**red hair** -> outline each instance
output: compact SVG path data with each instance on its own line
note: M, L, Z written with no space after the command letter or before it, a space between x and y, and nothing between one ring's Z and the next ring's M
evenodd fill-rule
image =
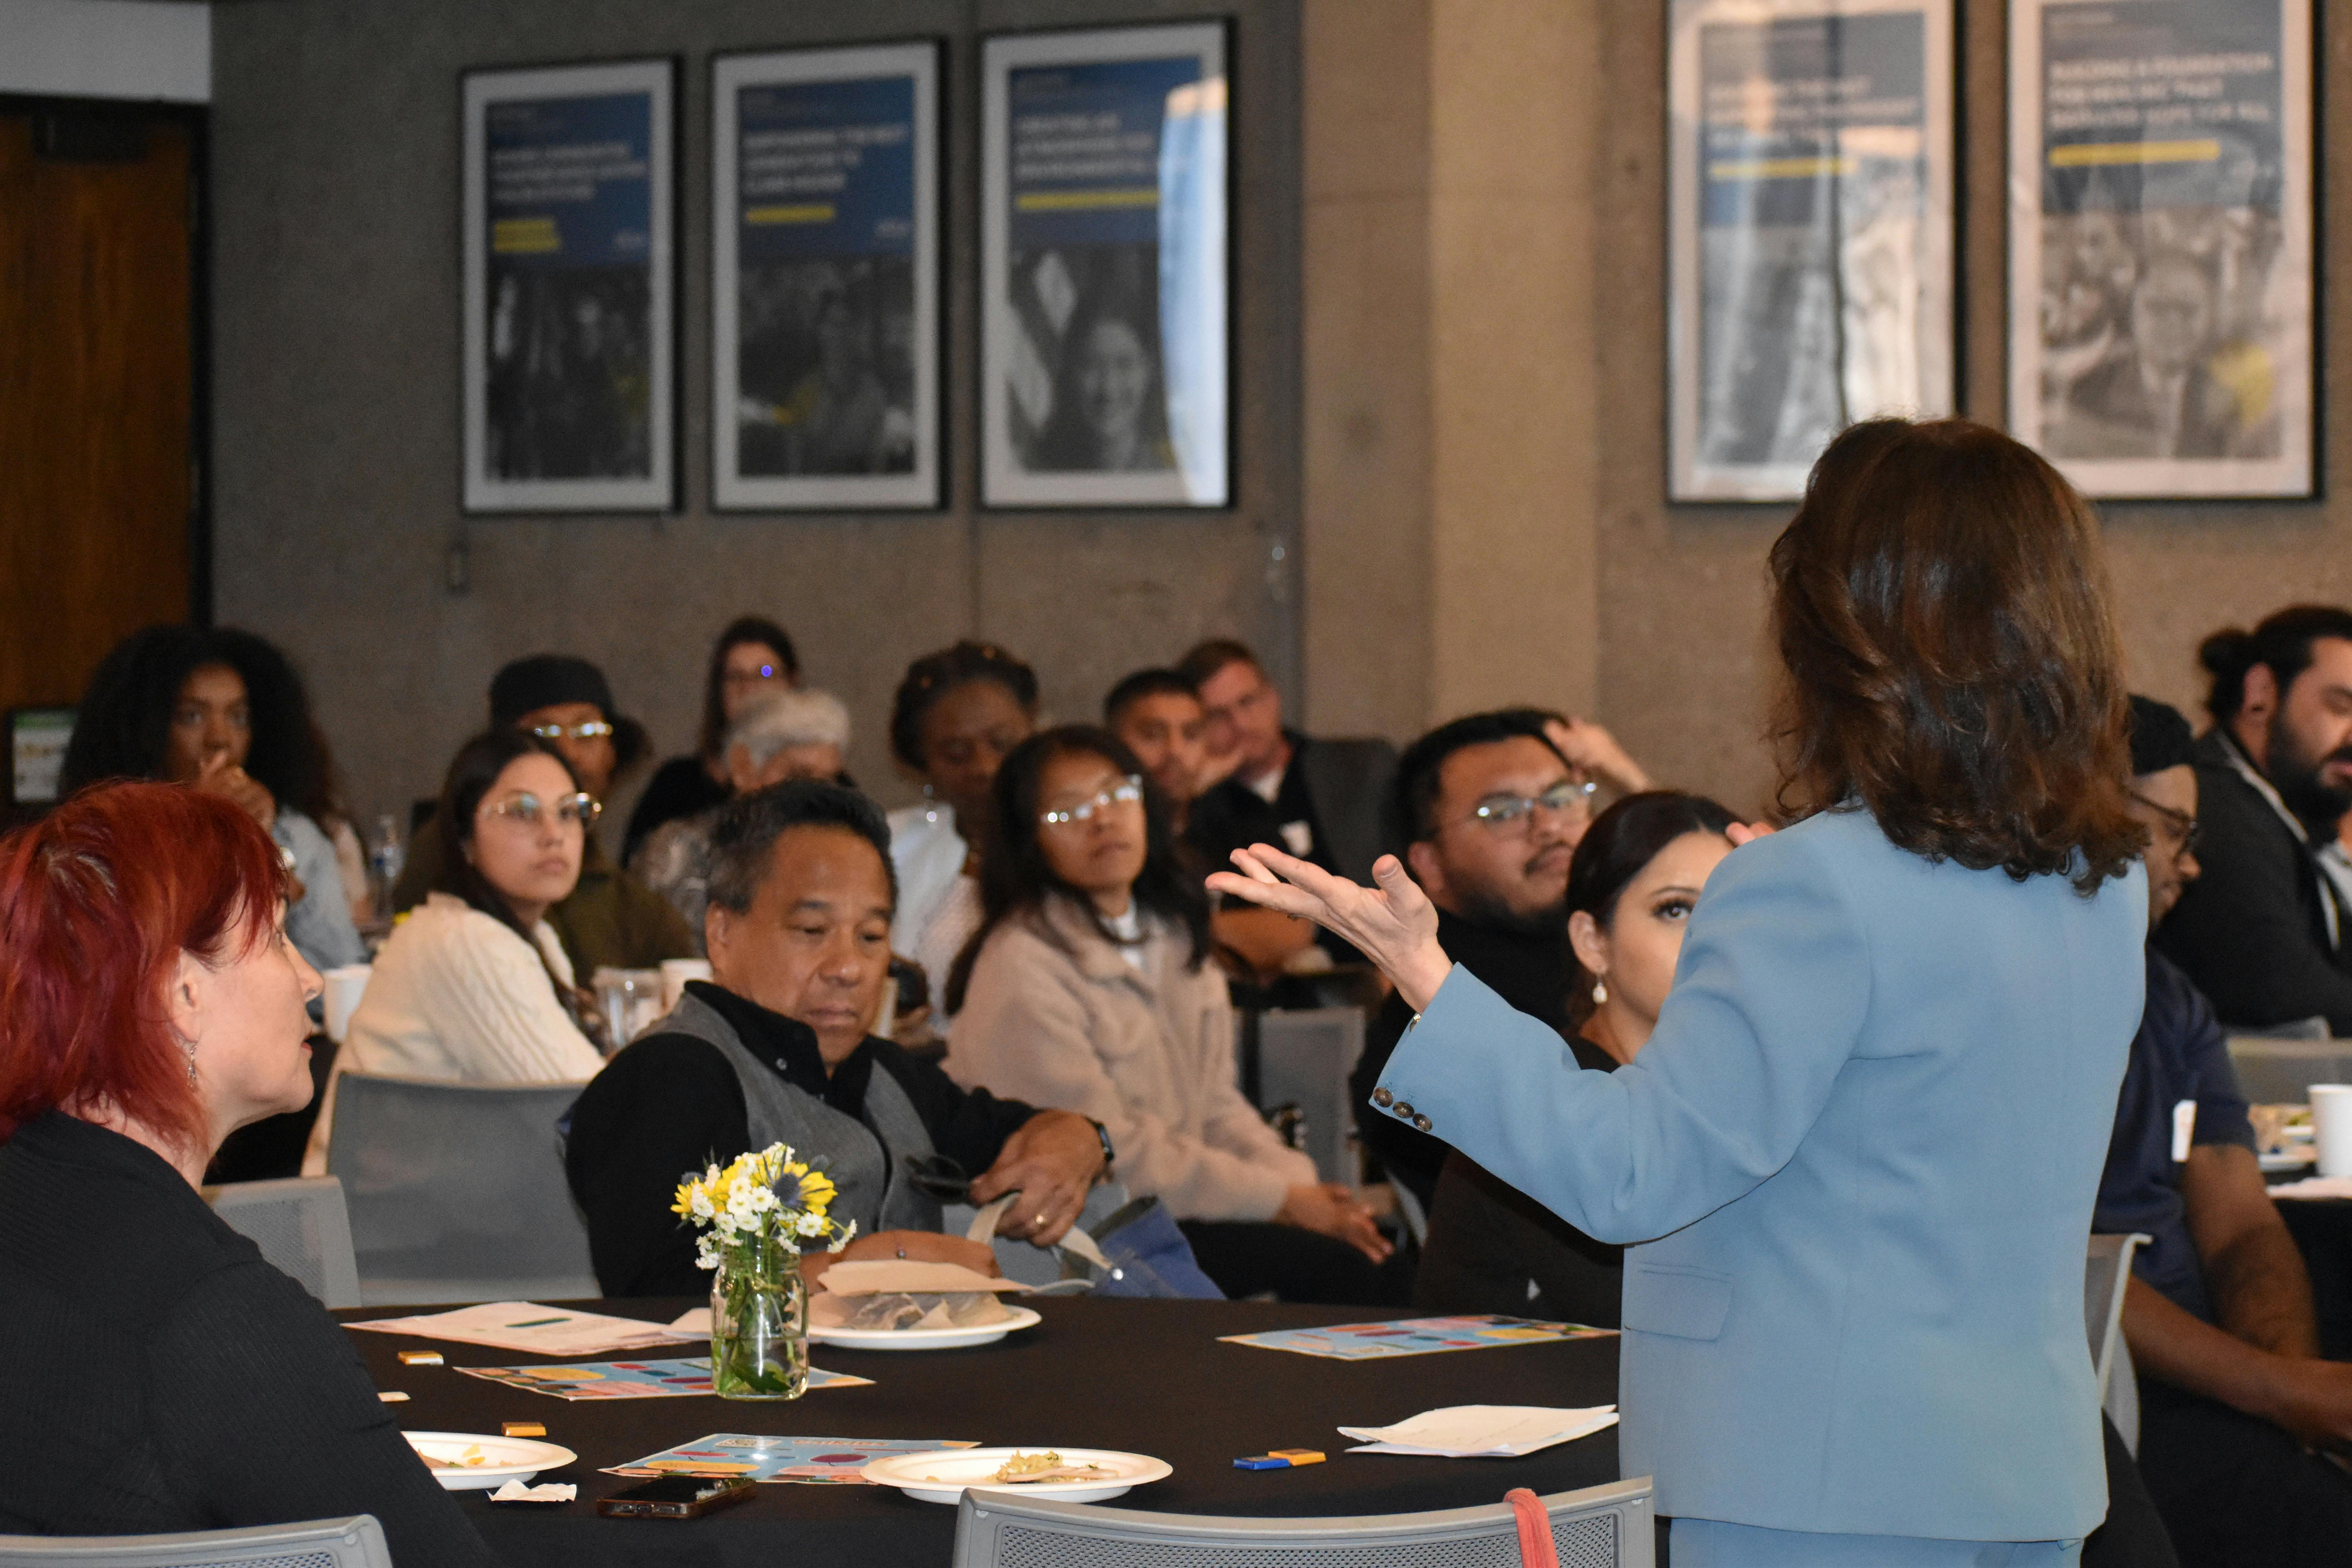
M103 1108L202 1150L207 1135L204 1107L164 1012L166 991L183 951L215 966L269 938L287 881L276 845L254 820L225 798L173 784L126 781L84 790L32 826L0 839L0 1141L53 1108L79 1115Z

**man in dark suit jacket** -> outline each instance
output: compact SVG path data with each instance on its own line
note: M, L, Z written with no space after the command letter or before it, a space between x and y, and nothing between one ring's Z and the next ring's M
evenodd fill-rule
M1272 843L1335 874L1369 883L1372 862L1396 847L1387 807L1396 767L1396 751L1383 739L1316 741L1283 725L1280 695L1250 649L1237 641L1215 638L1194 648L1177 668L1196 685L1209 717L1211 758L1228 761L1232 774L1193 802L1187 836L1213 869L1229 868L1231 850L1258 842ZM1221 921L1220 938L1239 948L1259 969L1278 968L1284 957L1279 941L1270 945L1225 931ZM1338 962L1360 961L1346 943L1323 932L1325 947ZM1304 948L1316 933L1302 922L1288 922L1297 929L1291 951ZM1240 921L1275 924L1255 911L1235 911Z
M2207 638L2200 656L2213 679L2208 704L2216 724L2198 743L2201 875L2156 931L2153 945L2185 972L2225 1023L2258 1028L2322 1016L2337 1037L2352 1034L2352 917L2314 857L2352 803L2352 610L2296 605L2272 615L2251 633L2231 629Z

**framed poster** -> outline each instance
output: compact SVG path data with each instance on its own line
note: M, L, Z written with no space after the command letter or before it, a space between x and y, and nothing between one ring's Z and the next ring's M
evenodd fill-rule
M718 57L713 63L713 503L720 509L926 508L940 505L942 442L939 392L938 45L915 43Z
M2045 453L2084 494L2115 498L2309 496L2315 480L2314 79L2311 0L2013 0L2010 13L2009 415L2014 435Z
M1782 501L1801 498L1811 465L1833 436L1853 422L1882 415L1945 416L1956 408L1953 0L1675 0L1669 47L1669 499L1678 501Z
M665 511L677 505L675 245L677 62L667 59L466 72L463 80L463 507L467 512Z
M984 41L982 109L982 502L994 507L1223 507L1230 504L1228 101L1224 23L995 36Z

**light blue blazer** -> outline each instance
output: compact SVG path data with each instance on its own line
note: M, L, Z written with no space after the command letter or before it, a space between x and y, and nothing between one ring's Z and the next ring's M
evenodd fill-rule
M2065 1540L2087 1535L2105 1516L2102 1436L2081 1302L2092 1207L2143 991L2146 886L2139 868L2085 900L2066 880L1937 864L1894 847L1865 812L1824 813L1737 850L1715 870L1690 922L1669 1000L1636 1061L1612 1074L1580 1070L1554 1030L1512 1010L1458 964L1391 1058L1373 1102L1427 1129L1597 1239L1627 1243L1621 1372L1622 1473L1655 1475L1658 1512L1791 1531L1994 1541Z

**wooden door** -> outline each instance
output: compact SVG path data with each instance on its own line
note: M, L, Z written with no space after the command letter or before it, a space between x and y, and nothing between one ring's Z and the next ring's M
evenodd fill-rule
M99 659L121 637L142 626L191 617L195 483L192 462L193 132L187 121L124 110L56 110L0 104L0 707L74 704Z

